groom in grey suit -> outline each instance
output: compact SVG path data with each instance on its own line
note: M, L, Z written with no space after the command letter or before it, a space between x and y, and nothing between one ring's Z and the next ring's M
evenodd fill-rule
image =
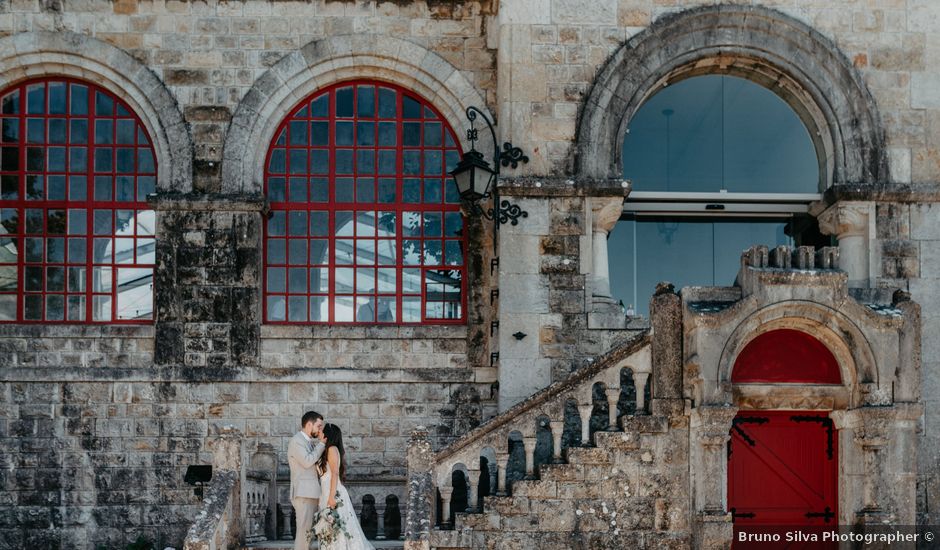
M288 450L288 458L291 482L290 491L291 502L295 511L296 525L294 550L309 550L311 539L308 535L318 510L320 494L320 485L316 465L325 448L322 432L323 416L314 411L307 411L301 419L302 429L290 439Z

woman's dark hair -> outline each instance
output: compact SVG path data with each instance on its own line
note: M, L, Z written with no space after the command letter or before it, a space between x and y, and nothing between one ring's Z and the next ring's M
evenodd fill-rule
M345 476L346 467L345 460L345 453L342 440L342 433L340 429L336 424L328 423L322 427L322 432L326 440L325 448L323 453L318 461L318 467L322 472L326 472L328 467L328 455L330 447L336 447L340 456L339 479L344 482L346 481Z

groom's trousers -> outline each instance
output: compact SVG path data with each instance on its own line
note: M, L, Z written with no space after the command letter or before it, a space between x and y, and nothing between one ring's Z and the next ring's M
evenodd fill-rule
M294 550L309 550L311 543L315 537L310 531L319 506L319 499L308 498L304 497L294 497L291 502L295 512L296 529L295 534Z

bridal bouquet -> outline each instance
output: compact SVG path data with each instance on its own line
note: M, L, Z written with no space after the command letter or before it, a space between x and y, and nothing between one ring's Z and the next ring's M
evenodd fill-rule
M332 544L339 538L341 534L348 538L350 537L344 522L338 513L338 509L344 505L343 501L338 499L339 495L337 493L337 502L335 508L325 508L318 513L317 519L312 529L321 546Z

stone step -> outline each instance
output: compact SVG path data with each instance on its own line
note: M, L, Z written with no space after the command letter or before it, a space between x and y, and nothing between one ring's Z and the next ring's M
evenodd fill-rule
M584 467L580 464L542 464L539 469L539 479L546 481L575 481L584 479Z
M556 482L547 480L520 480L513 482L511 488L511 492L513 496L520 497L527 497L530 499L543 499L547 498L551 499L556 498L557 492Z
M625 432L596 432L594 436L597 448L621 451L630 451L638 449L640 444L640 439L636 432L629 431Z
M624 416L620 418L620 426L625 432L636 433L667 433L669 426L669 421L668 417L660 415L638 415L636 416Z
M455 520L455 527L457 530L464 529L470 529L479 531L500 530L500 519L501 515L496 513L457 513Z
M484 497L484 512L494 512L503 516L516 515L525 515L529 513L530 508L529 504L530 502L528 497L515 495L511 496L488 496Z
M431 548L450 549L472 548L472 531L468 530L439 530L435 529L430 531L430 535L429 540Z
M243 545L241 550L284 550L293 548L293 540L281 540L277 541L264 541ZM396 540L369 540L377 550L404 550L404 541ZM313 550L318 549L318 545L315 540L310 547Z
M584 465L591 464L610 464L610 453L608 449L603 447L578 447L567 449L567 460L569 464L580 464Z

